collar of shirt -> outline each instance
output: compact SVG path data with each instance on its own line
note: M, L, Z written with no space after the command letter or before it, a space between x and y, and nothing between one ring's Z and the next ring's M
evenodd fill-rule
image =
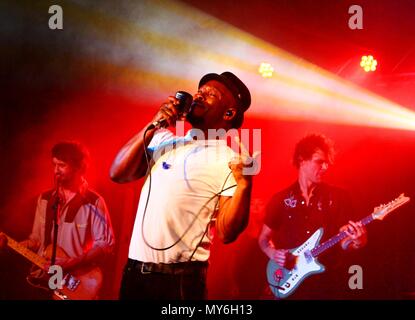
M194 143L200 145L208 146L212 146L223 145L223 146L227 145L226 140L224 139L200 139L199 136L201 132L200 130L192 128L187 133L182 139L183 139L184 143ZM204 135L203 138L205 138Z
M289 188L289 194L294 196L296 199L300 199L304 200L300 186L298 180ZM320 198L324 193L325 188L325 184L323 183L321 183L317 185L313 191L312 195L310 199L310 203L312 202L311 200L315 198Z

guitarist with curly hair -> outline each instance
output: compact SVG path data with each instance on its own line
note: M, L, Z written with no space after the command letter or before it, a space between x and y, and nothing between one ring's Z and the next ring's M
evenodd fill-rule
M354 250L363 247L367 241L367 235L365 227L359 222L354 222L349 219L353 213L349 194L343 190L329 185L323 182L323 177L332 161L334 151L332 141L320 134L312 134L303 138L297 143L292 161L298 170L298 180L290 186L274 195L267 206L264 223L258 241L260 248L277 267L272 275L267 274L275 299L289 297L293 299L331 299L339 297L336 286L340 286L339 280L331 280L338 265L340 256L340 250ZM320 228L324 228L324 235L321 242L338 232L340 226L341 231L345 231L347 236L341 242L341 246L334 249L331 254L322 257L322 264L327 267L325 273L313 276L301 283L295 279L290 283L283 284L283 270L292 270L299 261L290 249L299 247ZM316 270L310 270L309 274L316 273ZM295 292L291 290L295 287Z

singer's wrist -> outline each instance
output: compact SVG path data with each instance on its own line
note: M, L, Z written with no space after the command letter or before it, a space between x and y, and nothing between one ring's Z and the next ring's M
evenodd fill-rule
M275 253L276 253L276 249L272 246L268 246L265 251L265 252L269 259L274 259Z
M166 117L156 117L158 118L154 118L152 122L149 124L147 128L151 129L155 129L157 130L163 128L167 128L170 126L175 126L176 122L176 119L174 122L170 119Z
M153 119L152 121L146 124L145 128L147 131L147 133L148 135L153 133L158 129L157 124L157 120L155 120Z
M250 178L242 178L244 179L239 179L237 182L237 187L241 190L245 190L250 191L252 188L252 179Z
M148 124L148 125L157 123L159 121L163 118L160 117L156 117L152 119Z

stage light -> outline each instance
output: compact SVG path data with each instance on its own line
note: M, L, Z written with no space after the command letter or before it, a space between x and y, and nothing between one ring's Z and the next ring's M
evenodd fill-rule
M273 74L274 69L273 68L269 63L263 63L265 62L261 63L258 70L262 77L267 78L271 78Z
M144 99L149 104L157 106L166 96L180 90L195 92L200 78L206 73L230 71L239 76L249 87L254 102L246 115L296 121L302 120L375 127L415 130L415 112L358 86L323 69L182 2L169 0L127 2L118 7L111 2L86 2L75 0L65 3L65 19L71 22L71 36L77 33L77 54L81 65L94 66L94 72L102 74L105 79L111 76L110 89L133 98ZM272 77L264 79L258 77L258 61L263 61L279 72L272 72ZM63 50L69 50L65 36L56 37L56 45ZM361 62L363 66L370 61L369 70L376 70L377 62L373 57L367 56ZM33 2L40 14L47 0Z
M372 55L367 55L369 56L364 55L366 56L362 56L361 60L360 65L366 72L375 71L376 69L377 64L377 60L374 59Z

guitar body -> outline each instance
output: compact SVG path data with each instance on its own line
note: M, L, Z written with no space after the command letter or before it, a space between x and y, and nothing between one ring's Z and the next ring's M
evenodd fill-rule
M268 262L267 269L267 278L272 292L277 299L282 299L287 297L293 293L304 280L311 275L324 272L325 268L311 254L311 250L318 246L320 240L323 234L323 229L320 228L306 241L297 248L290 250L295 259L294 267L290 270L280 266L279 264L272 259Z
M80 269L75 272L68 274L64 276L64 283L62 289L55 290L53 298L56 300L94 300L98 298L98 294L100 289L102 285L103 277L101 269L97 267L93 267L85 269Z
M98 293L102 285L103 277L101 269L95 266L89 266L77 269L72 272L63 274L62 289L57 289L52 292L54 292L53 299L56 300L92 300L98 298ZM34 286L43 288L49 290L48 284L49 278L54 274L48 274L44 271L40 269L37 269L28 276L28 282ZM56 258L68 258L68 256L62 248L57 247L56 254ZM52 245L49 245L45 250L43 256L45 258L49 261L52 255Z

